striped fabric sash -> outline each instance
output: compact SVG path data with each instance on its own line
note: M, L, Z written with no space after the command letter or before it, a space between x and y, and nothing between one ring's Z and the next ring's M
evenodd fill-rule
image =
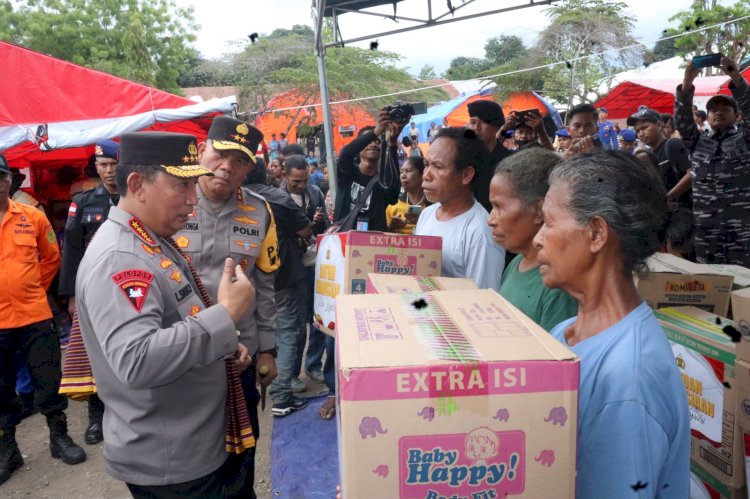
M89 360L82 338L76 307L73 314L72 326L69 338L69 343L66 351L59 393L77 401L88 400L89 396L96 393L96 386Z

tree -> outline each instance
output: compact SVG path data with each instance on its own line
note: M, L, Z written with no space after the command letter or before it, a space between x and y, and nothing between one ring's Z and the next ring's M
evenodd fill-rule
M666 39L662 39L656 42L651 50L646 50L644 54L644 62L648 64L668 59L680 55L679 51L676 46L676 38L668 38ZM669 36L670 30L663 30L663 36Z
M260 36L255 44L248 43L240 53L228 54L217 60L203 61L183 76L183 80L194 81L204 81L208 85L226 84L241 86L240 99L240 109L252 112L263 111L272 96L285 91L294 90L303 96L304 104L313 104L318 97L319 87L317 64L313 49L314 39L312 30L306 26L294 26L290 29L277 29L267 35ZM405 70L395 67L401 56L386 51L368 50L351 47L328 48L326 58L329 92L333 100L377 95L416 88L416 84ZM446 96L445 91L433 89L403 96L403 100L421 100L432 102L443 100ZM394 98L361 101L363 105L373 113L385 105L391 104ZM329 36L332 31L326 30L323 35Z
M433 66L429 64L425 64L420 71L418 77L419 80L433 80L438 78L436 74Z
M0 12L4 22L0 24L0 38L52 56L173 92L179 92L178 78L190 61L199 55L190 45L196 38L193 34L198 28L194 21L192 9L177 8L175 0L28 0L18 3L15 12L11 1L5 0L0 3Z
M452 80L463 80L475 78L482 72L487 69L489 65L486 60L477 58L460 56L452 60L449 67L445 72L443 76L444 78Z
M502 35L497 37L489 39L485 44L485 59L488 64L495 66L505 65L515 59L520 59L524 57L527 51L521 39L516 35L510 36Z
M679 55L688 56L719 52L723 53L739 62L747 55L747 45L750 41L750 24L745 20L733 22L699 32L695 31L696 28L710 26L750 15L750 0L739 0L729 6L720 5L720 0L694 0L690 9L680 12L671 17L669 21L678 21L679 25L676 29L668 30L668 33L687 33L675 40L675 47L679 50ZM720 70L716 68L707 68L707 75L720 74Z
M642 61L642 51L634 49L623 51L609 51L636 43L631 33L635 20L624 13L627 4L602 0L569 0L547 10L551 24L540 33L536 48L546 56L548 61L560 63L550 69L544 84L544 93L561 102L568 102L569 108L574 101L591 102L598 99L600 86L603 79L614 75L617 71L639 65ZM603 54L578 59L598 52Z

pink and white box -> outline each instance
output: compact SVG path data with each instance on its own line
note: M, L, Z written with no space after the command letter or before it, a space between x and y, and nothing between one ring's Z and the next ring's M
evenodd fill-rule
M318 250L315 267L314 312L314 325L331 336L337 334L335 300L339 294L366 294L368 273L428 276L441 276L441 260L442 238L433 236L417 236L375 232L350 231L345 233L332 234L318 236Z
M504 497L573 498L575 494L575 471L579 360L574 354L492 290L435 291L411 295L341 295L336 299L338 331L339 459L344 499L380 497L412 499L486 499Z

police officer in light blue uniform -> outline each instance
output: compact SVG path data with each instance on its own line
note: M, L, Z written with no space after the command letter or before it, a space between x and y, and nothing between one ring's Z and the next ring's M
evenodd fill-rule
M601 106L598 110L598 134L604 148L610 150L618 150L620 149L617 136L618 132L614 123L607 121L608 113L607 109Z
M95 167L101 181L97 187L75 195L69 209L63 243L61 268L58 292L60 296L69 297L69 311L72 318L75 305L75 295L76 273L89 243L98 229L108 217L110 207L118 205L119 197L115 181L115 169L119 156L119 144L111 140L104 140L95 144ZM88 411L89 421L84 434L85 442L91 446L103 441L102 424L104 406L96 394L92 394L88 401Z

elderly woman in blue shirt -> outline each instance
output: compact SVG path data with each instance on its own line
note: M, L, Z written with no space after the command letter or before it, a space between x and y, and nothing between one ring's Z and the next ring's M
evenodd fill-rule
M578 354L581 360L578 433L576 498L689 498L690 427L686 394L667 338L649 307L639 295L633 280L633 273L643 266L644 260L662 245L668 218L667 195L654 169L619 151L580 155L557 166L550 175L550 187L543 205L543 225L535 238L543 281L546 286L563 289L578 301L578 315L552 328L551 334Z

